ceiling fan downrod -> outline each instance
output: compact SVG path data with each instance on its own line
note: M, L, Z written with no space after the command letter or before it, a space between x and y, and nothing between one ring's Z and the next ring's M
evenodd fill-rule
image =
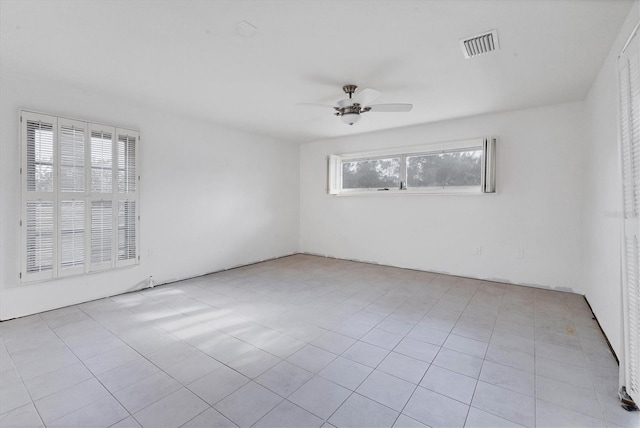
M349 84L344 86L343 85L343 90L349 97L349 99L351 99L353 94L357 89L357 85Z

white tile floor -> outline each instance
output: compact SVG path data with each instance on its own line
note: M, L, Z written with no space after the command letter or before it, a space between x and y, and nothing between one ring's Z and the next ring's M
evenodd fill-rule
M583 298L578 295L302 255L297 255L204 277L0 323L0 427L26 426L213 427L409 427L438 426L483 427L640 426L640 413L622 411L616 397L618 368Z

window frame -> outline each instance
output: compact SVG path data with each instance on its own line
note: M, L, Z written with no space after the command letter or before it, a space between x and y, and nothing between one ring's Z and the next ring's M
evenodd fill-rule
M371 151L328 155L327 194L339 196L386 195L412 194L417 195L437 194L442 195L457 195L495 193L495 147L497 139L492 137L429 144L423 145ZM412 157L467 151L482 149L480 186L447 186L407 187L407 158ZM386 189L380 188L342 188L343 162L365 161L390 158L400 158L400 187Z
M20 143L21 147L20 172L21 215L20 219L21 237L20 255L21 263L19 277L21 283L31 283L112 270L126 266L137 265L140 261L140 212L139 208L140 166L139 150L140 140L140 133L136 130L92 123L86 121L25 110L20 110ZM53 191L39 191L29 190L29 123L39 122L52 126ZM34 201L51 202L53 206L52 250L53 264L52 269L29 272L28 258L48 249L31 251L28 247L29 224L27 214L27 206L32 206ZM84 170L83 190L63 190L61 172L63 168L62 151L62 142L63 127L83 130ZM92 220L91 215L92 202L98 200L111 200L111 261L100 263L93 263L91 259ZM92 190L91 136L94 130L111 132L111 191L100 193ZM64 247L73 252L80 250L85 254L82 264L63 267L63 239L64 227L63 208L64 204L81 201L83 208L83 247ZM125 226L134 231L133 253L128 246L128 258L119 261L119 233L118 212L120 200L132 202L135 210L134 224ZM134 143L133 152L134 160L125 165L125 169L133 169L135 187L132 191L126 184L124 192L119 191L118 178L119 159L118 154L118 141L121 136L132 138ZM74 224L73 233L78 233L80 228ZM131 221L131 215L126 222Z

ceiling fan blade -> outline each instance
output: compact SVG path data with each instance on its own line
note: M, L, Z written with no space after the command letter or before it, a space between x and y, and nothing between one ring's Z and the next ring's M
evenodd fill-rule
M371 109L368 111L379 112L407 112L411 110L413 106L412 104L404 104L397 103L393 104L380 104L367 106Z
M354 103L358 103L363 106L367 106L381 95L381 92L374 89L368 88L364 88L366 89L358 90L353 95L352 99Z
M296 103L296 106L311 107L320 107L324 108L332 109L335 107L332 105L327 104L311 103Z

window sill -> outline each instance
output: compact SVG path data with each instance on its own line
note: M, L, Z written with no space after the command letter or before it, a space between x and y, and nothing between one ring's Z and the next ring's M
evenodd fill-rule
M71 278L75 278L97 274L100 274L110 272L116 272L141 265L139 260L132 260L128 262L122 262L119 266L98 268L87 271L67 271L55 277L49 276L39 276L36 274L31 274L23 275L20 279L20 285L26 285L48 283Z
M344 190L331 196L375 196L392 195L396 196L407 195L480 195L487 194L481 191L480 187L466 187L457 189L451 188L421 189L409 189L401 190L397 189L381 190L376 189L366 190Z

